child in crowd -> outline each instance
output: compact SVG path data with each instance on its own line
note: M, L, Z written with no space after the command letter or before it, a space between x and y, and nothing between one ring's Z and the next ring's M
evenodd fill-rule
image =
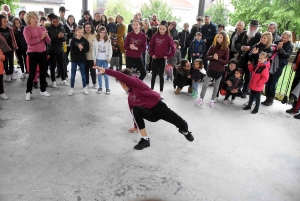
M122 69L119 63L119 57L121 53L120 49L118 45L117 37L113 36L112 39L112 57L110 63L110 69L114 69L113 68L115 65L117 70L121 70Z
M270 63L268 60L268 53L262 51L259 55L258 62L256 66L253 66L253 65L249 60L248 65L249 72L252 73L251 79L249 84L250 90L250 94L249 101L247 106L242 109L245 110L250 110L253 102L254 98L256 99L256 103L255 108L254 108L251 113L255 115L258 111L260 104L260 100L262 91L264 90L265 84L268 80L269 76Z
M138 20L133 20L131 24L133 29L134 30L127 34L125 42L124 47L126 51L126 67L130 69L135 63L136 68L140 71L140 74L139 79L143 80L145 78L146 74L142 58L142 54L146 51L146 46L147 40L146 35L142 32L141 31L141 26Z
M3 62L5 59L5 55L3 53L1 49L0 50L0 98L6 100L10 98L5 94L4 93L3 81L4 67Z
M115 22L113 18L114 17L110 17L109 16L108 21L109 22L106 27L107 31L107 34L111 37L113 37L116 33L117 35L117 27Z
M202 39L202 34L201 32L197 32L195 38L192 42L190 46L189 47L189 53L191 54L192 62L193 62L197 59L202 59L203 57L204 51L205 53L205 47L206 49L205 43Z
M238 67L238 61L235 59L231 59L228 64L229 65L225 66L225 71L223 75L220 83L219 90L220 92L220 89L226 90L227 87L226 82L230 77L235 75L235 71ZM219 92L218 91L217 96L215 100L215 104L217 101L219 96Z
M200 59L196 59L193 64L192 77L192 97L193 99L197 98L198 94L198 87L199 83L203 80L203 76L207 73L206 72L204 68L203 61Z
M105 26L104 28L103 26L98 29L96 37L93 42L93 52L92 54L94 62L94 65L100 66L106 69L107 69L109 64L112 57L112 48ZM104 74L105 83L106 89L106 94L109 95L110 93L109 83L109 79L107 74ZM99 85L98 94L102 94L102 75L98 73L98 83Z
M162 21L159 26L156 33L152 36L149 46L149 53L152 58L153 58L152 65L152 70L151 87L152 91L154 88L155 82L157 75L158 74L159 74L160 80L160 92L161 98L163 98L164 78L165 77L163 77L166 64L166 60L169 59L174 56L174 55L176 51L175 46L173 40L170 36L170 35L166 21Z
M242 79L243 73L243 69L239 68L235 70L234 76L229 77L227 81L226 82L226 95L224 100L224 104L227 105L228 105L229 102L228 101L229 96L232 96L231 102L233 105L236 96L241 96L242 92L241 89L243 85L243 77Z
M166 81L167 80L168 82L170 78L172 82L173 80L173 75L175 78L176 68L174 71L175 66L178 65L181 59L181 55L179 42L178 40L174 40L175 48L176 46L176 51L175 55L171 58L167 60L166 71L170 72L171 73L166 73L167 75Z
M44 26L44 23L48 21L47 20L45 17L41 17L39 22L40 24L40 26Z
M71 88L69 92L70 96L74 94L74 89L75 79L77 68L77 66L79 66L82 78L83 89L83 93L88 96L88 90L86 86L86 76L85 72L86 54L89 50L89 42L83 37L84 31L83 27L81 26L77 26L75 32L75 36L71 41L70 47L71 57Z
M139 79L132 77L132 73L130 69L124 69L120 72L108 69L97 67L99 66L94 66L94 68L98 69L101 74L105 73L116 78L120 83L122 87L128 94L128 101L129 107L134 119L134 128L129 129L129 132L134 132L139 131L142 137L139 143L133 147L135 150L141 150L145 148L150 147L150 140L146 132L144 119L145 119L151 122L156 122L161 119L166 121L174 125L178 128L179 133L183 134L188 141L193 141L194 139L193 135L188 130L188 125L186 121L181 117L169 108L166 104L162 102L159 94L148 87L149 86Z

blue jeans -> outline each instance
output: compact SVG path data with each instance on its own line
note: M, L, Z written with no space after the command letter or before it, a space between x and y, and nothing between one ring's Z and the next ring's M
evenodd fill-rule
M192 89L197 92L198 92L198 88L199 82L193 82L192 85Z
M109 82L108 75L106 74L100 75L102 74L98 74L98 80L99 88L102 88L102 76L104 76L106 89L109 89ZM107 60L98 60L97 58L96 62L97 66L102 67L106 69L108 68L108 64Z
M74 88L76 73L77 69L77 65L79 66L82 78L83 88L87 87L86 86L86 80L85 67L85 63L73 62L71 64L71 88Z

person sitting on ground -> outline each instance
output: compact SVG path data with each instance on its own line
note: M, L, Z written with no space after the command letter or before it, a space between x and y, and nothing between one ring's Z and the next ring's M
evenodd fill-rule
M226 95L224 100L224 104L227 105L229 104L228 99L231 95L232 96L231 100L231 104L234 104L235 97L237 96L241 96L242 92L241 89L243 85L243 77L242 79L243 73L243 69L239 68L235 70L234 76L229 77L227 81L226 82Z
M182 90L184 86L189 86L188 91L188 93L192 93L192 87L191 70L191 65L189 61L185 59L183 59L179 62L181 63L176 67L176 74L175 78L173 82L174 90L175 88L177 89L173 92L176 94L179 94L181 90Z
M126 68L120 72L109 69L102 68L94 65L94 69L98 69L99 73L104 74L104 73L117 79L125 91L128 92L128 101L129 107L134 119L134 128L129 129L129 132L135 132L139 131L142 136L141 140L138 144L134 146L134 149L141 150L145 148L150 147L150 139L147 135L145 127L144 119L145 119L151 122L156 122L161 119L166 121L174 125L178 128L179 133L183 134L187 140L192 142L194 138L190 131L188 129L188 125L186 121L181 117L173 111L163 102L161 100L160 94L150 89L142 80L132 77L132 73L130 69Z

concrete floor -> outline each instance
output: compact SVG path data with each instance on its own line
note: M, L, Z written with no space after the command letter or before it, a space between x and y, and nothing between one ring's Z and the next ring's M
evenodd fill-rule
M113 78L110 79L111 95L97 94L95 89L89 89L89 95L83 95L80 90L81 78L78 71L76 80L75 93L72 97L68 96L69 87L62 86L59 79L57 89L47 88L52 97L41 97L38 90L33 90L32 101L25 101L25 82L19 80L4 84L6 93L11 98L7 101L0 100L0 201L36 201L40 200L75 201L129 201L142 198L157 197L164 198L169 201L239 201L243 200L300 201L300 142L299 121L284 112L290 107L277 102L268 108L262 106L258 114L253 115L241 108L246 99L237 99L235 105L226 106L219 102L214 110L208 107L212 87L208 90L204 105L200 108L194 106L194 101L187 96L186 89L178 96L174 95L171 82L165 84L165 102L175 111L187 120L196 140L191 143L178 133L175 127L163 121L156 123L146 123L152 146L142 151L133 150L133 146L139 141L139 135L128 133L127 129L133 125L128 106L125 92ZM151 75L147 75L145 82L149 84ZM156 89L160 87L157 78Z

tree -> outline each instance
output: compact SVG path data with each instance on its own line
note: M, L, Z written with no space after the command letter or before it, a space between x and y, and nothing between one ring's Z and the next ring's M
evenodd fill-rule
M16 8L20 7L16 4L12 4L15 2L19 2L19 0L0 0L0 5L6 4L10 6L11 12L12 13L14 13Z
M217 0L215 4L213 4L205 11L205 15L209 15L211 18L212 22L214 22L216 24L224 24L226 27L229 23L229 15L230 11L227 9L225 3L224 5L224 0Z
M271 22L275 22L278 24L278 28L279 32L284 32L282 31L288 30L300 34L300 21L299 17L295 17L298 15L300 8L300 4L299 0L239 0L232 0L232 4L235 8L235 12L230 15L231 19L231 23L234 24L241 20L247 24L252 20L250 19L255 19L259 20L263 30L267 30L267 25Z
M176 21L177 23L181 21L181 20L180 16L179 18L175 16L172 15L172 8L168 6L168 4L167 3L162 1L163 0L149 0L149 4L143 3L141 9L140 9L143 16L143 17L148 18L151 20L153 14L157 14L159 20L162 21L162 20L169 21Z
M119 14L120 15L124 18L124 23L126 24L130 23L131 19L133 18L133 14L129 11L133 8L132 7L127 0L111 0L107 2L105 8L105 12L104 12L106 16L112 16L114 17Z

